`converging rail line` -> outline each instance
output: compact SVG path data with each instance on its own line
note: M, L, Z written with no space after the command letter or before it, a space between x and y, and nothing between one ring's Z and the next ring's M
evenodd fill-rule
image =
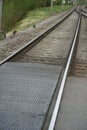
M82 14L80 15L82 15L87 18L87 15L85 11L83 10L77 10L75 11Z
M81 13L82 15L87 18L87 14L82 12Z

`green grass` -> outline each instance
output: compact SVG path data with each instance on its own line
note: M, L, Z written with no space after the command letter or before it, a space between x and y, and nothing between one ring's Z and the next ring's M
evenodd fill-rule
M50 12L50 7L48 7L46 6L50 6L50 4L51 0L35 0L37 1L33 0L3 0L3 6L2 21L2 30L5 32L7 32L11 30L11 29L15 27L15 24L17 27L17 24L16 23L21 20L25 17L25 18L27 17L32 17L31 14L32 16L35 11L31 12L33 11L30 10L37 9L35 15L38 17L37 15L38 11L40 14L39 14L41 17L41 19L39 18L36 18L33 16L34 17L36 22L38 22L38 20L41 20L45 18L48 16L49 16ZM61 6L55 6L54 9L54 13L62 11L61 10ZM63 0L55 0L54 5L61 5L62 1ZM33 21L30 22L29 25L26 23L25 22L26 26L25 24L26 27L29 26L33 24ZM66 6L64 6L64 10L67 10L68 7ZM78 0L79 2L83 2L83 4L85 0ZM44 8L38 9L36 8L40 8L41 7L47 7L48 8ZM65 0L67 5L68 1L68 0ZM32 11L28 13L27 11ZM20 23L21 22L17 23L20 24ZM21 25L25 26L23 24ZM41 10L41 14L40 12ZM26 15L26 17L24 16ZM31 18L29 19L31 20ZM24 28L26 28L24 27L22 27ZM27 16L26 14L27 13Z
M35 0L37 1L33 0L3 0L3 7L2 22L3 20L2 25L2 30L6 32L8 32L11 28L15 26L16 22L17 22L23 18L26 14L26 12L37 8L40 7L44 7L48 5L47 2L48 2L49 4L50 0Z
M50 16L50 7L43 7L45 8L40 8L27 12L26 16L20 21L16 24L15 28L14 28L10 31L14 30L18 30L19 31L24 30L33 25L37 23L38 22L43 21L41 20L45 19ZM55 14L60 12L63 11L70 9L72 6L67 7L69 6L63 6L63 10L61 6L54 6L53 11L53 15L55 15Z

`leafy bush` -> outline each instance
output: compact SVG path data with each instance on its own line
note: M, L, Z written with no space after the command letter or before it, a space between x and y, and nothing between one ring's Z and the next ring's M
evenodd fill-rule
M10 27L14 27L16 22L23 18L25 15L27 11L34 9L38 7L44 6L48 5L47 6L50 4L50 0L35 0L37 1L33 0L3 0L3 19L2 28L4 31L8 31L8 30L12 28Z
M3 0L3 15L2 26L2 30L6 32L10 30L11 28L15 26L16 22L23 18L27 12L28 11L39 7L39 8L41 7L50 6L50 1L52 0ZM63 0L56 0L55 3L56 4L61 4L61 1Z

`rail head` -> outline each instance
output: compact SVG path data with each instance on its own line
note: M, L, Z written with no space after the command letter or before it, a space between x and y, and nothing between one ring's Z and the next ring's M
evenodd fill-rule
M87 18L87 13L82 10L78 10L77 8L76 12L79 13L81 13L81 15Z
M75 32L74 38L73 39L72 46L70 50L69 56L67 60L66 67L65 65L65 70L61 81L59 93L58 92L57 98L54 109L51 119L48 129L49 130L54 130L55 125L58 114L61 101L62 97L65 84L67 77L67 76L69 69L73 54L76 42L78 37L79 31L81 20L81 14L79 14L79 16L76 29Z
M45 36L51 32L60 24L68 17L76 10L74 9L71 11L58 21L52 26L50 27L39 35L40 36L37 36L32 40L23 46L12 54L0 62L0 66L4 64L4 63L8 61L12 58L16 56L18 54L29 46L33 46L33 42L34 43L40 39L40 40L44 38Z
M81 15L87 18L87 14L82 12L81 11Z

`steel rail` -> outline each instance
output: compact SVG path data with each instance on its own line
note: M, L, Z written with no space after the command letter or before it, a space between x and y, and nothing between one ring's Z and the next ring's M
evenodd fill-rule
M78 35L81 21L81 16L79 13L79 16L76 29L75 32L74 38L73 39L72 46L70 51L69 56L67 60L67 62L65 68L64 74L62 79L61 82L59 92L57 96L57 98L54 109L51 119L48 129L49 130L54 130L55 125L58 114L61 101L62 97L65 84L67 77L67 76L69 69L70 65L74 50L76 43L76 42Z
M82 15L87 18L87 14L86 14L82 12L81 11L81 15Z
M81 13L80 12L77 8L76 11L77 13Z
M87 16L86 12L82 11L84 10L78 10L77 8L76 12L79 13L81 12L81 15L87 18Z
M86 13L86 11L82 9L79 9L81 12Z
M33 43L37 42L39 39L39 41L45 37L45 36L51 32L60 24L68 17L76 10L74 9L71 11L58 21L53 25L43 32L38 36L37 36L32 40L25 45L23 46L12 54L0 62L0 66L11 59L12 58L25 49L29 46L33 46Z

